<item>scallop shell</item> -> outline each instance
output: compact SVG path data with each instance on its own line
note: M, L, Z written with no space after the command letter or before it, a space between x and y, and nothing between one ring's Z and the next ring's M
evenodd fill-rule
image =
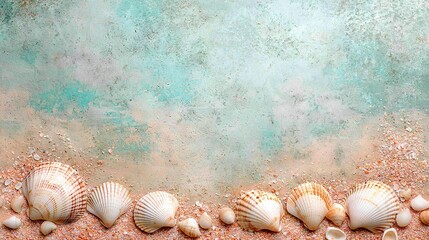
M335 227L328 227L326 231L326 239L331 240L346 240L346 236L344 232L340 229Z
M404 208L406 209L402 209L397 215L396 218L396 222L399 227L405 227L409 225L411 221L412 217L411 213L409 208Z
M177 224L180 230L188 236L194 238L200 237L201 235L201 233L199 229L198 224L196 220L192 218L188 218L188 219L182 221Z
M11 201L10 207L14 212L19 213L22 211L23 206L25 202L25 198L21 195L14 197Z
M18 229L21 225L21 220L15 216L12 216L8 218L2 222L3 225L11 229Z
M333 222L335 225L340 227L345 220L346 216L345 210L343 206L341 204L335 203L330 207L326 215L326 218Z
M281 226L280 221L284 214L284 210L282 204L280 200L276 195L262 191L256 190L252 190L242 195L240 200L238 202L236 211L238 224L244 229L252 231L256 231L264 229L269 230L275 232L281 232Z
M234 212L231 208L227 207L224 207L219 210L219 217L222 222L228 225L232 224L236 221L235 220L236 217Z
M293 189L291 195L287 200L287 211L292 215L303 221L306 228L313 231L317 230L320 224L323 220L328 212L332 204L332 200L328 192L322 185L315 183L304 183Z
M396 229L392 228L388 228L390 229L385 230L382 237L382 240L398 240L398 235Z
M179 204L176 198L172 195L166 192L160 191L156 191L145 195L138 201L134 210L134 220L136 225L143 231L150 233L154 232L159 229L163 227L174 227L176 223L175 216Z
M42 234L46 236L47 235L51 233L53 231L57 229L57 226L53 223L49 221L44 221L41 225L41 226L40 230Z
M104 226L108 228L114 225L117 219L128 210L131 206L132 201L130 197L129 191L123 186L121 184L113 182L106 182L92 189L88 197L88 201L87 210L91 213L99 218Z
M429 210L424 210L426 211L422 211L420 214L420 219L423 224L428 225L429 225Z
M211 228L212 224L212 220L210 216L205 212L200 216L199 221L199 226L203 229L207 229Z
M429 202L420 195L418 195L418 196L412 199L411 202L411 207L416 211L421 211L426 209L429 208Z
M45 220L57 223L64 223L73 222L83 215L85 211L87 198L85 185L82 179L74 169L67 165L57 162L45 162L32 170L26 177L23 182L22 191L28 203L29 209L29 218L32 220Z
M359 228L365 228L372 232L383 231L386 229L391 227L395 221L395 217L399 210L399 200L392 188L381 182L375 181L369 181L369 182L357 185L349 191L346 201L346 212L350 218L349 225L352 230Z

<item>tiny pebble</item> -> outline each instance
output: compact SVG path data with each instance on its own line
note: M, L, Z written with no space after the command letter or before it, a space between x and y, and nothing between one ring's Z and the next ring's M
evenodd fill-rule
M13 181L9 178L7 179L6 180L4 183L5 186L7 186L11 184L12 182Z
M19 182L15 185L15 189L18 190L22 187L22 183L20 182Z
M33 155L33 159L37 161L38 161L42 158L37 154L36 153L34 154Z

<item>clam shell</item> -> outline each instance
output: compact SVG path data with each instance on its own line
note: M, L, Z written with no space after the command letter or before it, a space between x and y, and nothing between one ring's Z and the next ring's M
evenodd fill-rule
M21 195L17 196L15 196L11 201L10 207L14 212L19 213L22 211L23 206L25 202L25 198Z
M396 229L392 228L388 228L390 229L385 230L382 237L382 240L398 240L398 235Z
M237 221L240 226L244 229L252 231L256 231L264 229L269 230L275 232L281 232L281 225L280 221L284 214L283 206L280 200L276 195L262 191L256 190L251 190L242 195L240 200L238 201L236 210L237 214Z
M27 201L29 208L29 218L32 220L45 220L57 223L64 223L73 222L83 215L85 211L87 198L86 191L86 187L82 179L74 169L68 165L57 162L45 162L32 170L24 179L22 189L23 194Z
M18 229L21 225L21 220L15 216L12 216L8 218L2 222L3 225L11 229Z
M359 228L365 228L372 232L383 231L386 229L391 227L395 221L395 217L399 210L399 200L392 188L381 182L375 181L369 181L369 182L357 185L350 190L346 199L346 212L350 218L349 225L352 230Z
M199 221L199 226L203 229L207 229L211 228L212 224L212 220L210 216L205 212L200 216Z
M396 218L396 222L399 227L405 227L409 225L411 221L412 217L411 213L409 208L404 208L406 209L402 209L397 215Z
M231 208L227 207L224 207L219 210L219 217L222 222L228 225L232 224L236 221L235 220L236 217L234 212Z
M422 211L420 214L420 219L423 224L428 225L429 225L429 210L424 210L426 211Z
M420 195L418 195L418 196L412 199L411 202L411 207L416 211L421 211L426 209L429 208L429 202Z
M330 207L326 215L326 218L333 222L335 225L340 227L345 220L346 216L345 210L343 206L341 204L335 203Z
M188 219L182 221L177 224L179 229L188 236L194 238L200 237L201 235L201 233L199 229L198 224L196 220L192 218L188 218Z
M46 236L47 235L51 233L53 231L57 229L57 226L53 223L49 221L44 221L41 225L41 226L40 230L42 234Z
M322 185L315 183L304 183L293 189L291 195L287 200L287 211L292 215L303 221L305 227L312 231L317 230L320 224L323 220L328 212L332 204L332 200L328 192Z
M163 227L174 227L176 223L175 216L179 204L176 198L172 195L166 192L160 191L152 192L144 196L138 201L134 210L134 220L137 227L146 232L151 233Z
M346 240L346 236L344 232L340 229L335 227L328 227L326 231L326 239L331 240Z
M131 206L132 201L130 197L129 191L123 186L121 184L113 182L106 182L92 189L88 197L88 201L87 210L91 213L99 218L104 226L108 228L114 225L117 219L128 210Z

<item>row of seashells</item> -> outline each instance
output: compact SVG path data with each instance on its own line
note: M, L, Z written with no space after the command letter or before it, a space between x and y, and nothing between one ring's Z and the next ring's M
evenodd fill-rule
M91 213L99 218L104 226L108 228L114 225L117 219L131 208L132 201L128 190L120 184L111 182L104 183L94 188L87 194L84 182L74 169L67 165L57 162L45 162L32 170L23 180L22 191L25 198L17 197L12 201L11 208L15 211L20 212L25 199L28 204L28 215L31 220L46 220L42 225L41 231L48 234L56 228L55 224L73 222L83 215L86 209ZM333 202L328 192L322 185L315 183L305 183L294 188L286 203L287 212L302 221L305 227L312 231L317 230L325 217L339 227L349 215L349 227L353 230L359 228L365 228L372 232L387 231L387 236L392 234L388 230L394 223L396 218L401 220L409 217L406 212L398 214L400 206L398 198L393 189L383 183L376 181L371 181L356 185L349 191L345 200L345 207L338 203ZM285 213L281 200L274 194L257 190L252 190L243 194L237 204L235 213L231 208L224 208L220 210L220 219L226 224L233 224L236 218L240 227L250 231L267 230L275 232L281 232L281 220ZM148 233L152 233L163 227L172 227L176 225L175 217L179 204L176 198L167 192L158 191L149 193L140 198L134 209L134 220L137 227ZM176 224L187 236L196 237L201 235L197 221L191 217ZM199 225L206 229L211 227L211 219L206 213L200 216ZM429 202L417 199L415 204L411 204L413 208L423 210L429 208ZM15 217L7 220L5 225L20 225L19 219ZM329 228L326 234L336 235L341 234L341 230L337 228ZM421 214L421 220L429 222L429 209Z

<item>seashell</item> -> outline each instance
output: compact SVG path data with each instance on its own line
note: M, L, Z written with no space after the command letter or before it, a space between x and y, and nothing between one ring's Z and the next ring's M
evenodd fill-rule
M88 201L87 210L91 213L99 218L104 226L108 228L114 225L117 219L123 214L131 207L132 201L129 192L126 188L119 184L114 182L106 182L92 189L88 196Z
M10 206L13 211L17 213L20 213L22 210L23 206L25 202L25 198L21 195L17 196L15 196L11 201Z
M326 239L331 240L346 240L346 236L344 232L340 229L335 227L328 227L326 231Z
M22 183L20 182L19 182L15 185L15 189L18 190L22 187Z
M420 214L420 219L423 224L428 225L429 225L429 210L424 210L426 211L422 211Z
M15 216L12 216L8 218L2 222L3 225L11 229L18 229L21 225L21 220Z
M304 183L293 189L291 195L287 200L287 211L292 215L304 222L305 227L312 231L317 230L320 224L323 220L328 212L332 204L332 201L330 196L326 189L322 185L315 183Z
M326 218L333 222L335 225L340 227L345 220L346 216L345 210L343 206L341 204L335 203L329 208L329 209L326 215Z
M12 182L12 179L9 178L5 180L4 184L5 186L9 186Z
M382 231L392 226L395 221L395 217L399 210L399 200L392 188L381 182L375 181L369 181L362 184L358 184L349 191L346 201L346 212L350 218L349 225L352 230L359 228L365 228L371 232Z
M188 219L182 221L177 224L179 229L188 236L194 238L200 237L201 236L201 232L199 230L198 224L196 220L192 218L188 218Z
M421 211L426 209L429 208L429 202L420 195L418 195L418 196L412 199L411 202L411 207L416 211Z
M410 224L412 217L411 213L409 209L410 208L407 208L403 209L397 214L396 219L397 225L400 227L405 227Z
M172 195L166 192L159 191L149 193L144 196L138 201L134 210L134 220L137 227L146 232L151 233L163 227L174 227L176 223L175 216L179 204L176 198Z
M281 225L280 220L284 215L284 211L283 206L280 200L276 195L262 191L257 190L253 190L247 192L241 196L241 198L238 202L236 212L237 210L237 221L240 226L244 229L252 231L256 231L264 229L269 230L275 232L281 232Z
M45 162L33 169L24 179L22 189L23 194L28 203L29 209L29 218L32 220L45 220L57 223L64 223L73 222L83 215L85 211L87 198L85 185L82 179L74 169L67 165L59 162Z
M392 228L388 228L390 229L385 230L382 237L382 240L398 240L398 235L396 229Z
M199 221L199 226L203 229L207 229L211 228L212 225L212 221L210 216L205 212L200 216Z
M57 229L57 226L53 223L49 221L44 221L41 225L41 226L40 230L42 234L46 236L47 235L51 233L53 231Z
M224 207L219 210L219 217L222 222L228 225L232 224L236 221L235 220L236 217L234 212L231 208L227 207Z
M400 193L400 197L401 197L405 200L409 200L411 197L411 190L409 187L408 189L403 191Z

